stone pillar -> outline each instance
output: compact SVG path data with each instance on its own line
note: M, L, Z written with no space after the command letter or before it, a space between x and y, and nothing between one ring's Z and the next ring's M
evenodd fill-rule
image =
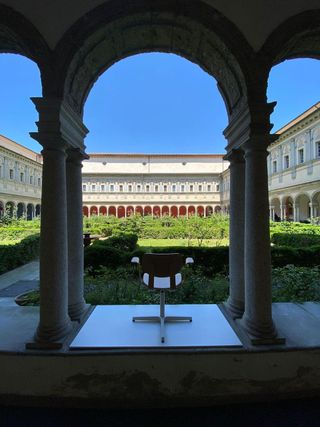
M271 293L271 266L269 220L268 183L267 170L267 157L268 153L267 148L268 143L258 138L255 140L250 140L243 145L245 156L245 235L244 239L245 278L245 311L241 323L248 333L253 344L274 343L277 335L272 318Z
M280 217L281 221L284 221L285 219L285 204L284 206L283 201L280 201Z
M293 220L294 222L298 222L299 220L300 215L299 210L299 204L295 202L293 204Z
M274 212L275 214L274 207L275 206L270 205L269 208L269 216L271 221L274 221L274 216L275 218Z
M239 150L233 150L227 157L230 162L230 233L229 256L229 268L230 286L229 297L227 301L226 306L234 318L242 317L244 310L244 234L245 182L245 166L243 152Z
M42 207L40 248L40 321L36 333L35 340L44 346L60 342L71 331L71 323L67 310L68 298L67 289L68 271L67 258L68 254L67 245L67 210L66 187L66 146L59 141L55 145L47 146L40 136L39 142L45 147L42 152L43 162L42 199L41 203Z
M82 160L87 157L80 150L70 149L67 152L68 156L66 166L67 188L68 242L68 311L71 319L79 321L85 312L87 307L84 300L83 293L83 267L84 263L83 258L83 226L82 203L82 177L81 173L82 165Z
M27 348L60 348L72 328L72 323L68 314L68 238L67 227L70 225L72 231L77 226L68 224L66 163L67 151L70 147L77 148L84 152L83 139L87 132L78 114L63 100L55 98L31 98L39 113L38 132L29 134L43 146L43 169L41 215L40 260L40 320L35 336L36 343L28 343ZM79 190L81 195L81 186ZM83 244L81 240L81 249Z

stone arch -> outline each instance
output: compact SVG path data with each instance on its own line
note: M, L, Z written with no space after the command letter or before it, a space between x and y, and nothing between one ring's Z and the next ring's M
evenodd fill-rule
M37 204L35 208L35 216L38 217L41 215L41 205L39 204Z
M98 210L97 206L91 206L90 209L90 216L94 216L93 215L97 216L98 214Z
M204 207L202 206L197 206L197 214L198 216L203 217L204 215Z
M270 209L271 219L274 221L280 221L281 217L281 206L280 199L277 197L275 197L271 199L270 204Z
M316 191L318 192L314 192L311 197L312 209L313 209L312 213L312 217L319 217L320 215L320 191Z
M125 217L125 207L123 206L118 206L117 212L117 216L118 218L122 218Z
M147 215L152 215L152 210L151 206L145 206L144 209L144 213L145 217Z
M291 17L277 27L267 39L260 51L261 57L268 61L270 67L279 63L287 59L292 59L300 57L307 57L316 59L320 59L320 10L309 10Z
M21 218L25 215L26 211L26 207L24 203L20 202L17 205L17 218Z
M179 209L179 216L186 216L187 212L186 206L180 206Z
M116 216L116 207L114 206L110 206L108 209L108 215L111 216Z
M153 216L158 217L162 216L161 215L161 210L159 206L154 206L153 209Z
M87 206L83 206L82 212L83 210L83 216L84 216L88 217L89 215L89 210Z
M196 212L196 211L195 207L191 205L191 206L188 207L188 216L194 216Z
M129 216L134 215L134 207L132 206L127 206L126 211L126 215Z
M215 205L214 211L216 214L221 213L222 210L220 205L216 206ZM211 214L213 213L212 211Z
M149 52L158 52L175 53L197 64L216 79L229 116L236 112L245 102L247 92L245 74L250 68L248 63L252 54L252 49L238 29L227 18L203 1L189 0L180 0L173 2L138 0L119 4L118 0L112 0L92 10L74 24L60 41L55 50L55 54L64 68L60 71L64 78L59 89L58 96L65 99L78 113L82 114L85 101L94 82L106 69L119 60L138 53Z
M16 207L14 202L10 201L8 201L5 206L5 210L6 214L10 216L10 217L14 217L15 215L15 209Z
M30 203L27 206L26 214L27 216L27 220L32 220L34 217L35 212L34 205Z
M173 217L178 217L178 210L177 206L171 206L170 211L170 215Z
M297 209L296 221L306 221L310 219L310 204L311 200L308 194L303 193L296 196L295 201L294 199Z
M169 216L170 212L169 207L165 205L164 207L163 205L161 211L162 215L163 216Z
M135 210L135 214L142 216L143 216L143 210L142 206L136 206Z
M52 66L50 49L41 34L32 23L27 20L24 16L15 10L2 4L0 6L0 53L10 53L19 54L28 58L37 64L40 70L43 89L43 95L49 95L51 91L56 93L55 75L54 68Z
M100 206L99 209L99 215L107 215L107 210L106 206Z
M293 198L290 196L286 196L288 197L285 197L283 202L284 204L284 220L289 221L293 221L294 217L293 204L294 206Z

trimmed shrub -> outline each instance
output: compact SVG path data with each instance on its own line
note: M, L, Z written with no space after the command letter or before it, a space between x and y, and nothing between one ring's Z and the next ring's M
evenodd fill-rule
M307 267L299 267L291 265L287 265L286 267L272 269L272 289L273 301L280 302L295 301L293 302L320 301L320 271L319 267L315 267L311 268Z
M320 235L315 234L295 233L274 233L271 239L271 242L279 246L299 247L302 248L309 246L320 245Z
M95 274L102 266L111 268L115 268L128 263L129 261L129 257L128 253L124 252L119 249L111 247L107 245L95 244L85 248L84 253L84 265L91 273Z
M320 246L313 246L302 248L295 248L282 246L278 247L271 247L271 251L272 267L283 267L290 264L292 265L299 266L311 267L315 266L320 265Z
M19 242L11 245L0 245L0 274L2 274L26 263L33 260L39 256L39 233L25 238Z

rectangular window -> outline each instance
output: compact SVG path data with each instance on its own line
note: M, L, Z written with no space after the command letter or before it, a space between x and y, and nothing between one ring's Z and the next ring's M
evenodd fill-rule
M103 184L101 184L101 191L104 192L105 190L105 185Z
M189 189L190 187L190 192L193 192L194 187L195 186L191 185L190 185Z
M140 192L141 190L141 185L137 185L137 192Z
M91 188L93 192L96 191L96 184L95 186L93 183Z
M12 179L14 178L14 171L15 170L11 169L9 171L9 178Z
M131 183L128 187L128 191L131 192L132 192L132 187Z
M85 185L84 183L82 187L83 191L86 191L87 189L86 183Z
M209 185L211 184L207 185L207 191L210 192L211 192L211 185Z
M198 187L198 191L201 192L202 190L202 185L199 185Z
M320 157L320 141L316 143L316 157ZM1 177L1 173L0 175Z
M119 187L119 191L122 192L123 192L123 185L120 185Z
M167 185L164 185L163 190L165 192L167 192Z
M284 168L287 169L289 168L290 164L289 159L289 155L285 155L284 158Z
M219 192L220 190L220 184L216 184L216 191Z
M159 186L157 185L155 185L155 192L158 192L159 190Z
M146 192L149 192L150 190L150 186L148 185L146 185Z
M277 161L275 161L277 160L273 161L273 173L276 173L277 171Z
M112 183L110 186L110 191L113 192L114 190L114 186Z
M175 192L176 192L176 185L172 185L172 191Z
M38 177L38 186L42 185L41 184L41 179L42 178Z
M30 176L29 178L29 182L32 186L33 182L33 176Z
M185 185L181 185L181 192L184 192L185 190Z
M304 149L302 148L298 150L298 162L299 164L304 163Z
M24 173L22 172L20 172L20 182L23 182L24 180Z

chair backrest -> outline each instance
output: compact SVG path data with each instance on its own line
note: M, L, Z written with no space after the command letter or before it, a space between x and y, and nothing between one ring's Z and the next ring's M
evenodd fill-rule
M151 253L147 253L142 256L141 264L143 273L149 273L149 287L153 288L154 281L154 277L170 277L170 289L174 289L176 286L175 279L175 275L180 272L183 265L183 259L180 253L167 253L161 254Z

